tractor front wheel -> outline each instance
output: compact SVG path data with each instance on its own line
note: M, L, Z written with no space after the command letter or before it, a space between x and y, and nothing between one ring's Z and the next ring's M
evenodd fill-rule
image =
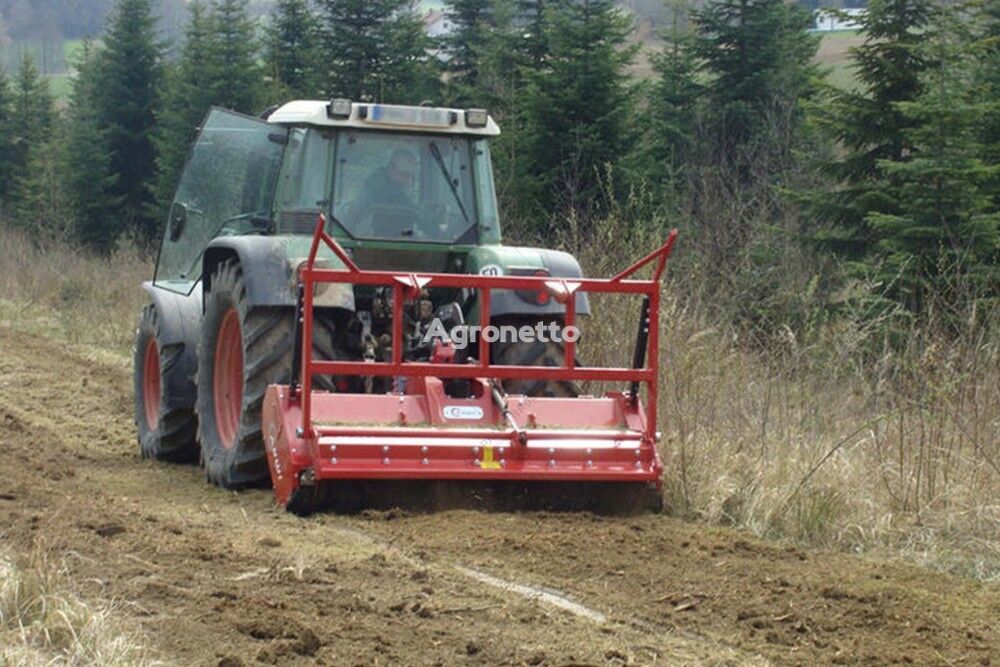
M294 312L291 308L273 307L253 307L248 305L242 269L236 261L221 263L214 273L204 299L204 311L198 359L196 411L199 419L198 440L200 444L202 461L209 481L223 488L235 489L264 485L270 480L262 433L262 413L264 394L270 384L288 384L290 376L294 343ZM316 313L312 357L320 359L333 359L337 352L333 343L337 329L334 317ZM337 391L336 382L331 377L315 376L314 387L320 390Z
M248 306L242 270L237 262L223 262L212 276L210 290L205 293L201 340L199 344L196 409L199 421L198 437L203 464L209 481L221 487L234 489L260 485L268 480L268 469L261 430L261 414L264 394L268 384L286 382L290 369L293 328L290 314L286 309Z
M559 367L564 365L564 348L562 343L536 340L531 342L511 341L502 340L492 344L491 361L494 365L506 365ZM576 397L581 393L576 383L566 380L553 381L539 380L505 380L502 385L507 393L529 396L552 397ZM498 324L507 325L511 324L518 329L526 325L533 328L539 320L531 317L505 319Z

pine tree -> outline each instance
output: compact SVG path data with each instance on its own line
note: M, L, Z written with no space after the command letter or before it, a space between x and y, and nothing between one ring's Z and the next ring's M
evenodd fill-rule
M471 98L477 85L480 71L481 49L492 27L493 4L492 0L446 0L445 5L448 19L452 26L452 31L444 40L445 50L448 56L446 68L451 76L449 83L458 90L458 100L467 100Z
M524 109L527 72L522 48L523 34L518 21L518 0L494 0L491 19L491 29L485 33L475 52L478 63L478 73L476 85L465 92L465 101L471 106L486 108L503 129L501 135L493 140L491 148L499 201L507 220L516 221L524 217L521 208L529 198L525 189L526 179L521 178L524 148L526 143Z
M979 78L983 96L987 101L1000 102L1000 0L987 0L975 16L982 26L980 38L984 47L982 51L979 72ZM981 135L981 140L983 145L982 156L989 165L1000 164L1000 113L994 113L984 119ZM1000 178L994 180L991 188L993 201L1000 209Z
M436 103L440 95L439 72L436 59L430 57L431 42L425 33L423 21L416 10L416 5L409 0L403 2L393 2L397 7L391 15L391 19L384 24L385 41L389 46L384 59L383 73L380 85L382 98L387 102L410 104Z
M547 10L553 8L563 0L517 0L518 14L515 23L525 26L520 35L520 42L519 49L522 53L525 66L540 67L548 54L548 40L545 34L545 15Z
M153 213L156 219L163 219L172 201L191 140L198 126L213 103L216 69L212 64L212 24L206 5L200 0L195 0L188 5L189 19L185 27L185 39L178 62L168 71L163 107L158 119L155 135L157 173L154 185L156 207Z
M14 204L13 218L18 225L29 232L33 238L56 239L68 242L73 221L66 198L64 173L59 153L64 142L62 126L58 123L51 125L41 139L29 145L24 157L24 167L15 177L16 200Z
M685 1L673 5L670 26L663 34L664 49L652 59L656 78L649 101L651 124L646 158L650 175L662 195L669 200L684 187L685 169L691 159L692 144L695 140L699 99L702 93L697 77L697 63L693 51L693 37L689 24L689 7Z
M878 241L882 274L898 299L915 312L924 312L933 296L952 304L997 286L1000 273L996 263L1000 249L1000 214L990 197L989 186L1000 173L1000 165L988 165L982 160L978 136L983 120L1000 112L1000 100L983 101L977 88L977 72L982 55L981 43L973 37L965 5L937 6L915 49L924 66L921 93L912 101L899 102L893 107L903 124L900 133L910 152L879 160L877 165L883 174L881 186L896 203L893 212L872 211L865 217Z
M326 96L403 103L421 103L433 90L434 75L428 56L428 41L410 0L318 0L322 21L322 35L325 71L320 73Z
M528 149L525 162L526 176L536 187L536 201L542 210L562 209L588 213L601 204L602 182L609 166L616 164L633 148L636 91L624 71L634 58L635 49L625 45L632 23L610 0L582 0L546 10L544 31L548 53L543 69L531 73L526 98L525 120Z
M255 27L247 12L248 0L213 0L210 23L212 35L210 58L204 65L208 68L213 78L212 103L248 114L255 114L260 111L263 74L257 61L258 43Z
M877 238L869 224L872 214L894 215L899 203L891 187L894 179L884 172L883 161L902 163L914 152L908 131L915 121L904 113L898 104L914 101L924 93L924 73L927 67L926 56L920 47L932 13L932 0L872 0L866 13L860 20L865 41L852 51L858 90L835 92L830 104L818 114L817 120L842 147L841 155L825 167L837 186L831 191L810 196L811 215L825 224L825 228L814 235L823 246L865 267L864 260L868 254L875 251Z
M286 98L298 98L311 96L317 66L319 42L317 26L318 19L311 9L307 0L277 0L265 38L266 49L265 58L269 72L274 78L279 91L277 97Z
M113 157L109 150L108 129L101 123L99 109L103 92L103 63L91 42L85 42L81 56L75 67L76 71L67 117L67 134L62 159L66 198L73 213L74 235L77 240L90 247L104 251L110 249L117 237L125 231L125 221L120 212L120 189L115 187L118 176L112 171Z
M29 148L33 145L44 142L54 122L55 114L52 97L47 80L41 77L30 54L25 54L14 80L14 96L12 108L12 118L10 127L14 144L14 164L16 170L23 170L26 165Z
M195 0L188 5L189 20L185 30L185 41L178 61L168 74L163 106L155 136L157 173L154 188L156 207L154 216L161 220L172 200L191 140L198 126L213 105L248 114L256 114L263 101L263 73L256 59L257 45L254 25L247 13L247 0L214 0L208 7L202 0Z
M15 164L14 139L12 127L12 100L13 94L9 78L4 67L0 63L0 218L6 213L6 204L13 188L13 179L15 172Z
M764 143L778 150L787 150L788 137L775 136L774 129L777 119L787 116L807 93L815 68L811 63L819 41L806 32L811 20L804 10L783 0L712 0L694 14L698 32L693 45L695 55L701 60L701 69L707 79L706 92L710 126L722 152L731 158Z
M155 173L155 153L152 137L163 71L161 64L162 50L156 38L155 18L151 15L151 0L118 0L107 34L103 38L104 48L100 55L99 81L95 84L99 91L94 97L97 104L97 122L102 128L110 158L110 168L115 177L113 191L119 202L119 214L141 237L150 238L155 234L157 221L149 217L149 208L152 201L152 183Z
M40 76L30 55L26 55L22 61L14 80L13 99L9 129L12 147L10 164L13 168L13 181L11 190L4 208L17 214L26 212L20 206L22 199L30 194L24 189L31 181L28 171L32 164L32 152L36 155L35 163L48 140L55 121L53 101L47 81ZM22 214L22 223L30 225L30 221L24 220Z

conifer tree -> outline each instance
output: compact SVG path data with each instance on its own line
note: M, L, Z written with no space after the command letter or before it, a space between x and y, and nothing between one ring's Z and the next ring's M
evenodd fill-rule
M32 159L32 152L41 153L56 120L52 97L47 80L40 76L29 53L22 60L14 80L9 133L12 150L10 162L13 179L11 190L4 208L16 214L25 210L19 207L23 196L28 195L24 188L29 182L28 170Z
M926 55L919 47L932 14L932 0L872 0L865 15L860 18L864 43L852 51L858 89L835 92L830 104L818 114L817 120L842 147L841 154L824 168L838 185L831 191L810 196L811 215L826 225L814 235L821 244L865 268L864 260L876 247L877 238L869 224L873 214L895 214L899 202L890 186L895 178L887 176L883 167L884 160L899 164L913 154L912 137L907 131L914 126L914 119L903 112L900 103L912 102L924 94Z
M901 137L911 152L881 159L877 166L884 175L879 185L896 203L891 213L873 209L865 219L877 239L884 281L903 304L917 313L925 311L932 295L952 303L959 299L967 299L997 285L1000 274L996 261L1000 247L1000 213L991 200L989 186L1000 173L1000 165L988 165L982 160L978 134L983 120L1000 112L999 100L984 100L977 89L977 71L982 56L980 44L973 36L965 5L946 5L936 7L919 43L914 46L924 66L921 92L914 100L897 102L894 109L902 122Z
M259 113L262 100L262 88L263 74L258 63L258 42L255 27L247 12L248 0L214 0L210 19L211 35L209 60L204 65L208 68L213 80L211 103L248 114Z
M697 76L697 63L693 51L693 36L689 23L689 7L685 1L672 6L669 26L663 33L664 49L653 58L653 67L656 77L649 100L651 116L650 131L646 157L649 172L661 194L669 200L684 187L685 169L691 159L692 144L695 140L699 99L702 92Z
M467 100L474 96L474 91L478 83L483 45L493 26L493 0L446 0L445 6L448 19L452 26L452 31L444 40L445 50L448 56L446 68L451 76L449 83L457 89L459 101Z
M520 34L519 49L523 56L525 65L533 67L539 67L545 59L548 53L548 40L545 34L545 15L547 10L566 0L517 0L518 14L515 18L515 23L524 27Z
M14 139L11 126L12 120L12 100L13 94L9 77L4 67L0 63L0 217L4 216L7 201L13 189L13 179L15 171L14 156Z
M15 175L15 188L17 195L14 205L13 217L18 225L29 232L33 238L58 239L67 242L72 226L72 216L66 201L64 174L60 158L60 151L64 141L62 128L58 123L50 126L40 140L29 145L24 158L24 168Z
M278 0L275 4L265 38L266 51L265 58L269 72L274 78L281 98L298 98L312 96L317 63L319 43L317 25L318 18L313 12L307 0Z
M807 92L816 67L810 64L818 45L818 40L806 32L811 20L804 10L783 0L712 0L694 14L698 32L693 47L707 81L705 90L710 124L723 154L733 157L752 145L769 144L780 150L787 149L788 138L773 135L774 119L788 114Z
M84 45L76 70L67 117L67 131L62 159L66 199L71 209L75 239L88 246L103 251L109 250L117 237L125 231L125 221L120 212L120 189L115 187L119 175L112 170L113 157L109 150L108 129L102 124L100 110L104 76L103 63L93 44L88 41Z
M543 69L530 73L525 105L525 133L528 142L524 175L536 190L535 202L543 210L564 209L588 213L601 204L602 183L608 168L630 152L633 147L636 91L624 72L634 57L635 49L624 45L632 23L610 0L584 0L546 9L544 30L548 53Z
M195 0L188 5L189 18L185 28L184 41L178 62L168 72L162 111L159 116L155 136L157 173L154 185L156 207L154 214L158 221L162 219L171 203L190 143L198 126L213 103L216 67L211 66L213 53L212 26L208 9L202 0Z
M12 113L10 128L14 145L13 163L16 170L23 170L27 163L27 154L32 145L43 143L54 122L55 115L52 97L47 80L41 77L30 54L26 54L22 61L14 79Z
M429 43L423 31L423 26L410 0L318 0L322 20L323 62L325 66L320 74L326 96L403 103L419 103L433 92L434 75L428 54Z
M115 175L113 190L119 202L119 215L143 237L150 239L155 232L157 221L149 216L149 208L152 201L152 183L155 173L155 153L152 137L162 78L161 49L156 37L155 19L152 15L150 0L118 0L107 32L103 39L104 48L100 54L100 77L95 84L100 90L92 96L97 105L97 122L102 128L110 158L111 173ZM105 150L95 146L96 152Z
M213 0L209 6L201 0L194 0L188 5L189 20L185 30L185 40L179 59L168 75L163 110L160 116L155 141L157 149L157 175L154 188L157 220L162 218L170 204L192 139L200 123L213 105L255 115L263 101L263 73L257 62L257 43L254 25L247 12L247 0Z

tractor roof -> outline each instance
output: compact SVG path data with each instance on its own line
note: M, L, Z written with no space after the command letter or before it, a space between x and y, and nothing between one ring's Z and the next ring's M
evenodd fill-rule
M307 125L395 131L437 133L482 136L497 136L500 132L498 125L482 109L460 109L393 105L358 102L338 99L331 101L300 100L287 103L275 110L268 118L268 122L286 125Z

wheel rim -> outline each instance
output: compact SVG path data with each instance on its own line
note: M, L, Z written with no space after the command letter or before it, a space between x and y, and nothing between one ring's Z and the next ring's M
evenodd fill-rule
M143 404L147 425L150 430L155 430L158 425L161 399L161 386L158 345L155 339L151 338L147 343L144 354L142 384Z
M230 450L235 444L242 408L243 376L243 352L239 318L236 309L230 309L223 318L219 330L216 345L213 378L213 386L215 417L219 437L224 448Z

